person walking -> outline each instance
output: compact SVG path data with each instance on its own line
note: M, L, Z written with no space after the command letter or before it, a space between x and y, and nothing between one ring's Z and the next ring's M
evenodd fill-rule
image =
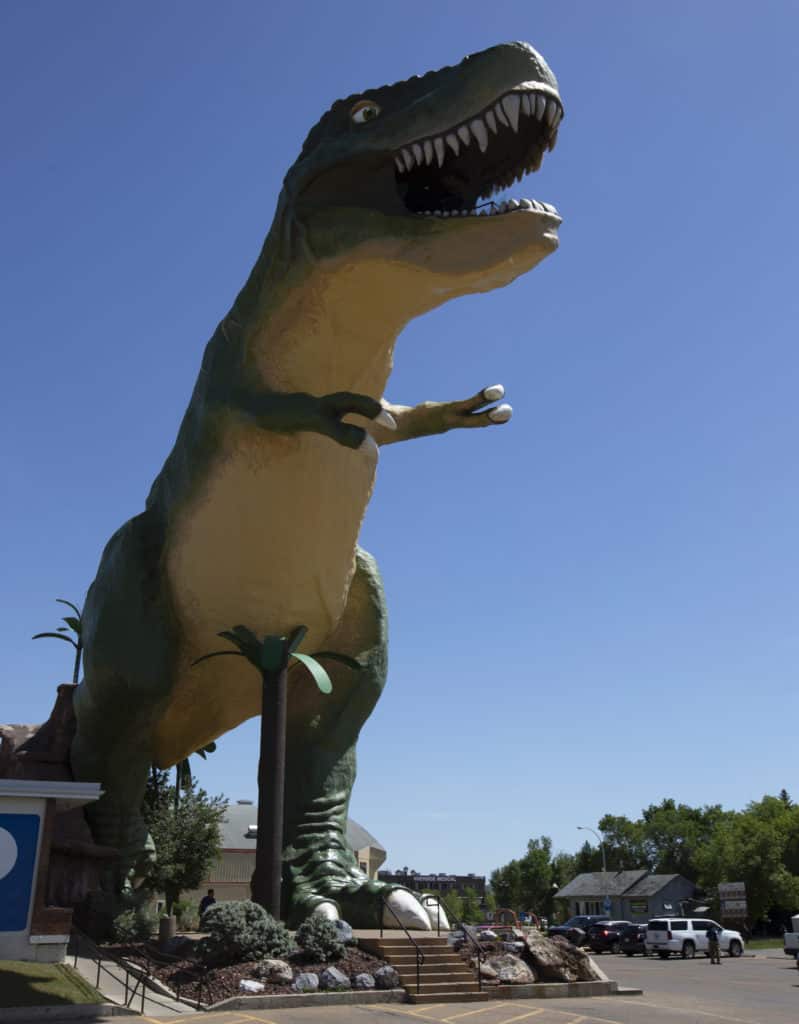
M716 964L721 965L720 954L720 942L721 930L716 924L711 924L706 931L706 935L708 940L708 953L711 964Z

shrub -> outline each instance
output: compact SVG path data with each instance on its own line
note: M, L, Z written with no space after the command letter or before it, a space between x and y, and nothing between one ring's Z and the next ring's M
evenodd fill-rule
M209 933L198 943L197 952L206 963L216 965L231 964L271 957L283 958L294 950L294 943L287 928L264 910L261 906L250 901L227 901L213 904L204 914L202 920L203 929Z
M120 943L128 943L145 941L150 938L155 929L155 919L141 908L128 910L119 914L113 921L112 932L114 940Z
M316 961L325 962L340 959L344 954L345 948L335 924L318 914L313 914L302 923L296 933L296 941L299 947L311 958Z

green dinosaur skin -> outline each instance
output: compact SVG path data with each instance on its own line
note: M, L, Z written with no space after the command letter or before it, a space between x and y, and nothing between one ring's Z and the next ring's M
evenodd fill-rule
M310 626L303 650L336 650L358 659L362 672L330 662L334 693L323 697L299 671L290 673L284 867L285 917L295 924L323 901L332 901L351 924L372 926L385 886L366 879L345 841L345 824L355 772L355 742L384 685L387 669L386 613L380 578L372 557L356 548L358 529L372 490L378 444L496 422L483 391L464 401L406 407L385 405L397 418L395 433L376 421L391 367L394 340L409 320L453 297L506 285L557 248L558 216L542 207L487 217L421 216L416 210L429 201L448 211L471 207L492 184L539 160L558 130L533 117L520 135L505 126L502 145L492 140L484 160L475 141L459 163L448 153L440 176L434 167L400 174L402 148L452 131L524 86L530 95L557 98L557 83L541 57L525 43L511 43L470 56L458 65L338 101L311 131L298 160L286 175L273 224L249 279L206 347L198 379L174 447L147 498L145 510L125 524L107 544L83 610L84 679L75 696L77 729L70 756L76 780L100 780L106 794L89 812L95 840L123 851L112 886L121 886L147 845L139 809L150 763L169 766L259 711L260 681L241 659L214 659L192 668L192 660L218 648L217 631L242 623L260 635ZM365 100L379 113L369 121L352 117Z

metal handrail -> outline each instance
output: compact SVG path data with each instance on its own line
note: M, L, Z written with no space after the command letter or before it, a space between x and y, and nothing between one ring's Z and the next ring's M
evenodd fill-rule
M89 936L73 925L71 929L71 935L74 942L74 965L77 969L78 955L86 955L85 947L89 947L86 958L97 964L97 977L95 987L99 990L100 971L104 971L115 981L121 980L101 962L106 959L124 971L124 983L125 989L124 1006L130 1008L139 988L141 989L141 1013L144 1014L147 984L153 977L152 966L158 962L147 950L145 946L136 954L145 960L145 967L133 966L130 961L122 958L107 950L101 950ZM182 1002L199 1010L202 1005L203 987L206 981L207 967L200 961L190 960L199 969L197 999L193 1001L182 999L180 995L181 984L174 996L176 1001ZM159 954L166 960L178 960L166 954ZM149 999L159 1005L164 1005L151 995ZM131 987L130 978L135 979L135 984Z
M420 992L420 981L421 967L424 963L425 957L420 947L413 938L394 910L387 901L387 897L381 894L381 909L388 909L415 948L416 952L416 990L418 995ZM383 938L383 913L379 914L379 923L380 937Z
M471 934L468 930L467 926L454 915L449 910L446 906L442 907L440 902L436 897L436 927L437 935L440 936L441 932L441 912L443 908L452 931L451 925L454 922L458 929L461 930L466 938L476 951L478 964L477 970L478 990L482 992L482 975L481 966L484 960L484 953L480 944Z

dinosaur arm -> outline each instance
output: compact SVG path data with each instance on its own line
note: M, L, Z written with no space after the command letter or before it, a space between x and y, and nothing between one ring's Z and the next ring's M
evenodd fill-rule
M452 429L484 427L505 423L512 417L512 407L506 404L496 405L491 404L504 397L504 388L500 385L494 385L483 389L465 400L446 402L425 402L415 406L395 405L384 401L383 406L391 415L397 424L396 430L388 430L374 419L367 428L379 445L447 432Z
M346 415L354 414L366 418L371 428L390 434L395 427L394 420L384 404L369 396L352 392L338 392L317 397L308 393L258 392L239 390L233 399L240 412L252 418L263 429L280 433L315 432L329 437L341 445L355 449L359 448L367 437L367 430L343 420Z

